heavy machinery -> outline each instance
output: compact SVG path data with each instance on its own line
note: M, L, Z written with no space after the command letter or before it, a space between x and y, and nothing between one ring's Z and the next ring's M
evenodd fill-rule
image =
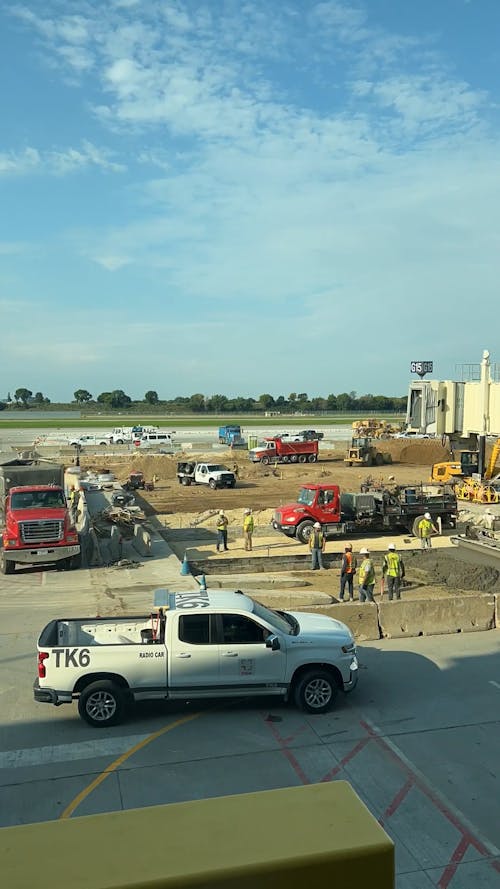
M455 485L457 500L467 501L471 503L500 503L500 476L494 477L494 473L500 460L500 437L494 444L485 470L482 477L479 473L481 461L479 452L469 452L471 468L476 467L473 471L463 476ZM468 454L465 450L462 454Z
M130 473L129 477L122 487L126 490L131 491L140 489L150 491L154 490L154 483L145 481L143 472L138 471L134 471Z
M359 438L362 437L379 438L389 438L400 431L400 425L394 425L385 421L381 421L374 417L366 419L352 422L353 437Z
M445 461L433 464L431 471L430 483L448 483L452 481L457 481L471 476L479 471L479 455L478 451L463 450L456 453L456 459L449 461Z
M382 453L372 442L371 438L353 438L345 456L344 460L349 466L356 465L361 465L369 467L374 465L379 466L386 464L392 463L392 456L387 453Z

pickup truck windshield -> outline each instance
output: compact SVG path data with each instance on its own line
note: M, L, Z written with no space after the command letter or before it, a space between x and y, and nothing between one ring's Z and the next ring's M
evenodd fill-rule
M36 508L58 508L65 507L65 501L63 493L59 490L53 491L33 491L13 493L11 497L11 508L14 510Z
M299 493L297 500L298 503L309 506L313 504L315 497L316 492L313 490L305 488L302 488Z
M219 464L208 464L207 468L209 472L224 471L229 471L227 467L223 465Z
M270 624L281 633L291 635L295 634L295 629L296 621L291 619L287 620L279 613L262 605L262 604L254 601L253 606L253 613Z

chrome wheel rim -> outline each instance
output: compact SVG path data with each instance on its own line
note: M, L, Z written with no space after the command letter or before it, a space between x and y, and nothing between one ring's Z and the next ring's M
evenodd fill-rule
M116 700L112 694L101 690L90 695L86 702L86 710L88 715L94 720L100 722L104 722L113 717L116 712L117 706Z
M310 708L318 709L327 705L332 698L332 688L330 684L326 679L318 678L307 683L304 692L304 697L307 704Z

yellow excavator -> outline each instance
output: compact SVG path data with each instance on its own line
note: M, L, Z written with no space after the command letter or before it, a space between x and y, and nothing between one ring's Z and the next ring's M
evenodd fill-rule
M489 460L482 478L465 477L455 485L455 492L458 500L487 504L500 502L500 478L493 478L500 456L500 438L494 443Z
M489 460L482 478L478 479L479 467L479 451L465 450L457 453L458 460L437 463L433 465L431 473L431 481L436 483L455 482L455 493L458 500L483 503L500 503L500 480L492 479L500 457L500 437L493 446Z

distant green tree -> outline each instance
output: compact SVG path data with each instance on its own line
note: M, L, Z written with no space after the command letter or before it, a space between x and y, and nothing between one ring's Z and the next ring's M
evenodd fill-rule
M157 392L153 390L149 390L145 393L144 400L145 402L151 405L157 405L159 402L159 398Z
M21 402L24 407L28 406L29 399L32 397L32 391L26 388L21 387L15 391L14 396L17 403Z
M216 394L207 399L206 404L207 410L213 413L222 412L227 409L228 399L226 396L220 394Z
M290 393L288 397L288 401L289 401L291 406L293 407L297 399L297 394L293 392L291 393Z
M101 404L108 405L112 404L111 403L112 393L110 392L103 392L97 396L97 402Z
M74 392L74 400L78 403L82 404L88 402L92 400L92 394L87 390L83 389L79 389Z
M13 400L10 392L8 392L7 396L7 400L8 402L12 402L12 400Z
M350 394L346 393L342 393L337 396L337 410L344 411L353 410L353 399Z
M114 408L119 408L128 407L131 403L131 398L122 390L113 390L111 393L110 405Z
M205 410L205 397L202 393L197 393L190 396L189 401L189 405L191 409L196 412L201 412Z
M33 397L33 402L37 404L42 404L46 401L42 392L36 392L34 396Z
M263 393L258 398L258 404L263 410L267 410L274 406L274 397L267 393Z
M336 410L337 406L337 396L333 394L329 394L327 397L326 402L328 411L329 410Z

